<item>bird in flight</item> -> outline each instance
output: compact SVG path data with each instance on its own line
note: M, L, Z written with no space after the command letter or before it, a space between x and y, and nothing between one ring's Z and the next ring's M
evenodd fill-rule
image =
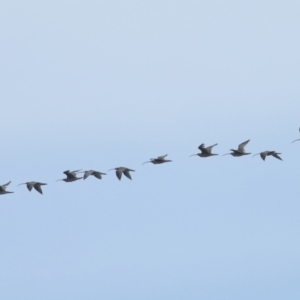
M81 172L79 173L84 173L83 179L85 180L87 178L91 175L99 179L102 179L102 175L106 175L106 173L104 173L97 171L92 170L88 170L88 171Z
M29 191L33 190L31 189L33 188L41 194L43 194L41 187L43 185L47 185L46 183L36 182L34 181L30 181L32 182L27 182L19 184L18 186L21 185L26 184Z
M7 186L11 183L11 181L7 183L0 186L0 195L1 195L9 193L13 193L14 192L6 191Z
M162 156L158 156L157 158L151 158L150 161L147 161L142 164L151 163L156 164L160 164L168 162L172 162L172 160L169 160L165 159L167 155L167 154Z
M114 168L107 171L115 170L116 171L116 175L119 180L121 180L122 174L123 174L128 178L131 180L132 179L130 173L128 172L133 171L134 173L134 170L124 167L117 167L119 168Z
M63 179L55 180L58 181L72 182L83 178L84 177L77 177L77 173L82 170L78 170L72 171L68 170L63 172L67 177Z
M206 157L215 156L219 154L210 153L212 152L212 148L216 146L217 145L219 144L215 144L211 146L207 147L202 143L198 148L201 152L201 153L190 155L190 157L193 156Z
M252 153L246 153L244 149L246 145L247 145L250 140L250 139L240 144L239 145L237 150L231 149L229 150L233 151L231 153L227 153L222 156L227 155L231 155L235 157L238 157L251 154Z
M263 160L265 160L267 156L272 156L280 160L282 160L280 156L278 155L282 153L278 153L275 151L265 151L263 152L258 153L254 155L253 156L253 157L257 155L260 155Z

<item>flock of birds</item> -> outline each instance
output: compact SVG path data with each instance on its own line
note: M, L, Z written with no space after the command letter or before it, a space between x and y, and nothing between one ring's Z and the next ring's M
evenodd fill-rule
M73 182L82 179L86 180L89 176L93 176L98 179L102 179L102 175L106 175L107 174L98 171L92 170L85 171L79 170L72 171L68 170L62 173L66 174L66 178L60 179L55 181ZM202 152L190 155L191 156L207 157L219 155L212 152L213 147L217 146L217 144L212 145L206 148L203 143L197 148ZM245 152L245 147L250 140L248 140L240 144L239 144L237 149L230 149L231 152L223 155L231 155L234 157L239 157L251 154L252 153ZM132 179L130 173L136 171L125 167L116 167L107 171L115 170L117 178L121 180L123 174L131 180ZM26 185L28 190L31 191L33 187L38 193L43 194L41 186L48 185L45 183L33 181L21 183L17 186ZM282 154L275 151L268 151L268 150L252 155L254 156L259 155L264 161L267 156L272 156L282 161L282 158L278 155ZM143 164L149 163L156 164L160 164L170 162L173 160L166 159L167 155L159 156L156 158L152 158L148 161L144 162ZM5 184L0 185L0 195L8 194L14 192L8 191L5 190L11 182L11 181ZM80 173L85 173L81 178L76 176ZM300 139L297 139L291 142L300 141ZM300 133L300 127L299 130Z

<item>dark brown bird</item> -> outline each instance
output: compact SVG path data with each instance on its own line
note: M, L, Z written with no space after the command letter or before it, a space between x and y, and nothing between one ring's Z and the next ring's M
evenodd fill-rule
M282 160L280 156L278 155L282 153L278 153L275 151L265 151L263 152L258 153L254 155L253 156L253 157L257 155L260 155L263 160L265 160L267 156L272 156L280 160Z
M229 149L233 152L231 153L227 153L222 156L227 155L231 155L235 157L238 157L251 154L252 153L246 153L244 149L244 148L250 140L250 139L240 144L239 145L237 150L231 149Z
M214 154L210 152L212 152L212 148L217 145L219 144L215 144L211 146L207 147L202 143L198 148L201 152L201 153L190 155L190 157L193 156L206 157L215 156L219 154Z
M150 161L147 161L142 164L148 163L159 164L160 164L168 162L172 162L172 160L169 160L165 159L167 155L167 154L162 156L158 156L157 158L151 158Z

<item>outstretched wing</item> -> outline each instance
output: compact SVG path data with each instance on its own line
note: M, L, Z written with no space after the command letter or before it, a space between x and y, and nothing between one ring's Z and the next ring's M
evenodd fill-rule
M97 171L93 171L95 172L91 175L94 175L96 178L101 179L102 179L102 176L100 175L106 175L106 173L102 173Z
M2 191L2 192L6 190L7 186L11 183L11 181L7 183L2 185L1 187L0 185L0 191Z
M29 182L26 184L29 191L31 191L33 187L34 183L30 182Z
M207 147L200 149L202 148L198 148L203 152L201 153L210 154L211 154L212 150L213 147L217 145L218 144L213 144L215 145L212 145L208 147Z
M85 171L84 174L84 178L83 176L84 180L90 176L94 171L92 170L88 170L90 171Z
M274 157L280 160L282 160L280 156L278 155L282 153L277 153L275 152L271 155Z
M76 173L82 170L76 170L71 172L69 171L63 172L66 174L67 178L74 179L72 178L76 178Z
M239 143L238 150L239 152L244 153L244 148L250 140L250 139L246 141L240 144Z
M121 180L122 174L122 170L116 170L116 175L119 180Z
M129 172L129 171L133 171L134 170L127 169L126 168L123 172L125 176L131 180L132 180L131 176Z
M265 152L261 152L260 155L263 160L265 160L265 159L268 154L266 153L268 153L266 150Z
M41 194L43 194L40 184L36 184L32 187L34 187L36 191L37 191Z
M168 155L166 154L167 155L159 156L155 159L158 160L162 161L166 159L164 158Z

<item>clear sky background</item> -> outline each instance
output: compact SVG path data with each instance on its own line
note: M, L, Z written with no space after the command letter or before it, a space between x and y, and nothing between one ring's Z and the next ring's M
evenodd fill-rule
M292 144L292 140L299 138L300 114L300 37L300 3L295 1L2 1L0 5L1 159L0 185L12 180L8 190L15 192L0 198L0 295L5 300L78 299L176 299L299 299L300 295L300 142ZM72 183L54 182L64 177L63 170L94 169L104 172L118 166L133 168L132 182L125 177L119 182L112 170L101 180L90 178ZM259 156L235 158L221 155L250 138L246 150L253 154L266 150L275 150L282 153L282 162L270 156L263 162ZM218 143L214 150L219 156L208 158L190 157L201 143L208 145ZM43 196L17 184L32 180L46 182ZM162 165L142 164L150 158L166 154L174 162Z

